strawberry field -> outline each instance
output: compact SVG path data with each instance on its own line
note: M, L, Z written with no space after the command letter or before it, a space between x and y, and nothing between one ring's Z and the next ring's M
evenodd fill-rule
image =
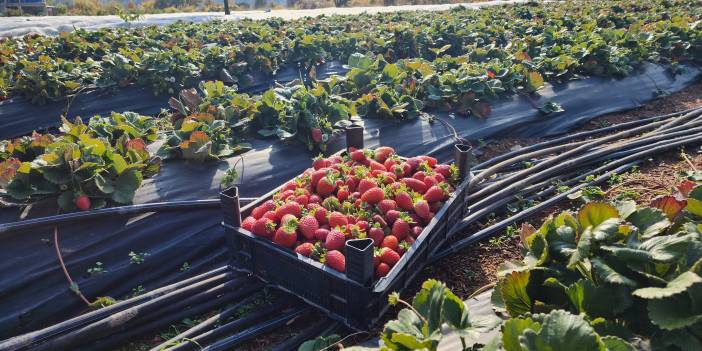
M0 39L0 143L0 271L8 272L0 298L0 350L116 349L137 339L163 333L145 349L168 350L253 348L252 339L267 338L264 348L320 350L339 341L329 335L371 328L365 339L354 334L351 341L387 350L442 349L447 332L464 350L641 349L674 350L702 348L696 291L700 281L700 179L695 163L652 203L605 198L601 187L661 155L695 153L702 136L702 111L699 104L585 129L579 127L605 113L628 109L672 94L698 81L702 56L702 7L693 0L640 1L626 0L512 4L487 8L280 19L221 21L93 30L77 29L54 36L32 35ZM507 233L519 233L523 261L506 261L493 275L491 308L497 315L475 315L449 287L458 282L430 280L419 287L417 279L438 264L465 255L466 249ZM529 138L526 145L491 153L489 146L503 138ZM381 344L366 344L380 332Z

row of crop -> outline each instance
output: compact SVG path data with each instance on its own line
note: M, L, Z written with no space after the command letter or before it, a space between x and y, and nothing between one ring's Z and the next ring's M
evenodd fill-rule
M523 261L506 261L497 272L498 280L491 297L492 308L506 318L474 315L443 283L432 280L426 281L411 303L402 300L396 295L390 296L390 303L407 307L399 312L398 318L387 323L381 334L382 350L437 350L443 334L449 329L460 339L464 350L499 350L514 351L537 350L702 350L702 175L698 172L689 172L673 194L657 197L645 208L630 200L611 203L589 202L574 213L567 211L547 218L539 229L524 224L520 235L525 254ZM300 350L317 350L337 342L332 338L321 338L307 343ZM491 340L486 333L496 329L496 334ZM370 348L352 347L347 350L362 351Z
M457 9L445 12L413 12L357 16L340 16L309 18L293 21L274 19L263 21L233 21L193 24L179 23L168 26L131 29L78 30L55 37L33 35L0 41L0 98L20 92L37 104L61 98L87 88L105 88L135 84L152 88L155 94L174 93L203 79L222 77L243 87L278 70L282 65L299 64L307 68L325 60L347 60L352 53L381 54L391 63L407 58L435 59L442 56L461 57L470 62L479 63L487 60L514 57L530 60L533 70L539 71L547 80L565 80L585 75L625 76L643 61L668 63L700 58L702 54L702 30L699 25L702 11L694 0L656 1L644 4L629 0L622 2L573 2L495 7L479 10Z

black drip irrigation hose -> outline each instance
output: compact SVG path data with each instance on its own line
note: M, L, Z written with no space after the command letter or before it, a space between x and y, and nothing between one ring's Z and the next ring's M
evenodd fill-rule
M530 169L524 170L519 174L513 177L535 172L556 163L556 162L584 152L590 152L594 149L611 141L615 142L619 139L634 137L633 140L642 139L659 135L664 132L669 132L680 130L682 126L675 126L676 124L691 118L693 119L685 123L690 126L695 126L699 115L702 113L702 108L685 114L670 121L666 120L661 120L638 126L636 128L625 130L620 132L595 139L582 141L569 144L538 149L538 150L516 156L487 168L480 174L475 176L471 181L471 187L493 174L503 167L518 161L529 159L534 157L557 153L559 154L552 158L546 159ZM469 199L478 197L491 190L498 189L494 184L491 186L480 190L472 194ZM639 132L643 132L657 127L662 127L641 136L636 136Z
M254 294L236 303L232 306L203 321L181 333L148 350L151 351L159 351L178 344L201 333L208 331L218 323L226 322L230 318L234 316L241 307L249 303L253 302L256 296Z
M601 183L612 177L612 175L620 173L629 169L636 165L637 161L619 167L614 170L604 174L592 182L580 185L547 200L539 204L481 230L464 239L451 243L449 247L430 256L428 260L428 264L432 263L484 239L488 238L498 231L510 225L515 222L522 220L563 200L569 195L579 190L588 185ZM461 230L461 227L456 230Z
M72 223L106 217L138 214L152 212L160 212L190 210L216 209L220 208L220 199L208 199L206 200L196 200L165 202L143 204L122 206L100 209L82 212L74 212L45 217L28 219L4 224L0 224L0 234L3 234L20 231L24 231L41 227ZM244 204L252 202L256 198L241 198L240 202Z
M279 317L249 328L243 331L218 341L210 345L200 348L201 351L220 351L231 350L236 346L257 336L272 330L302 315L311 311L312 307L300 307Z
M620 139L625 136L630 136L631 132L627 131L594 140L590 143L581 145L572 150L563 153L531 168L526 169L505 179L468 196L467 200L477 206L494 201L503 196L508 196L520 187L527 185L532 182L575 166L576 167L586 161L592 160L604 155L634 146L645 145L654 141L663 140L672 136L687 134L701 129L689 127L702 123L701 121L691 125L684 125L672 128L666 133L656 133L651 136L638 137L624 142ZM600 145L608 141L617 140L621 140L613 144L582 155L579 154ZM636 128L640 130L651 126L643 126ZM518 179L525 176L526 178ZM660 124L656 122L652 124Z
M697 107L678 112L640 119L633 121L615 124L611 126L570 134L557 138L534 144L497 156L476 165L475 168L481 169L486 168L503 161L510 159L528 152L538 150L545 147L556 145L587 137L634 126L638 126L644 124L675 116L682 115L699 109L701 108Z
M32 350L47 350L45 351L70 349L74 345L79 345L90 341L105 335L115 329L126 325L131 321L141 315L147 315L178 300L192 295L228 280L235 278L234 273L227 272L216 276L176 290L168 294L149 301L145 303L131 307L68 333L57 337L37 346Z
M271 351L289 351L298 350L298 347L303 343L308 340L313 339L322 333L329 323L329 320L326 318L322 318L317 322L299 332L297 335L290 339L286 340L286 341L271 348Z
M157 289L146 293L88 313L81 315L46 328L11 338L0 342L0 350L17 350L29 345L39 343L57 335L73 330L110 316L111 315L143 303L160 298L180 289L203 281L227 272L228 267L224 266L201 274Z
M271 316L282 311L290 305L290 301L278 301L272 305L259 309L255 312L247 314L241 318L231 321L211 330L191 338L183 340L182 342L166 349L161 349L164 351L175 351L198 350L202 349L202 345L213 341L225 335L233 333L239 334L248 330L240 331L244 328L251 328L252 325L264 321ZM300 308L296 306L295 311L298 311Z
M213 298L208 295L207 300L198 302L192 301L188 304L181 306L174 311L163 312L163 317L145 323L139 326L131 325L122 333L113 334L106 338L81 349L83 350L98 351L112 349L127 342L132 339L151 333L157 332L161 329L190 316L197 315L207 312L224 305L247 297L253 294L262 288L263 284L254 284L242 288L235 292L228 292L223 295Z

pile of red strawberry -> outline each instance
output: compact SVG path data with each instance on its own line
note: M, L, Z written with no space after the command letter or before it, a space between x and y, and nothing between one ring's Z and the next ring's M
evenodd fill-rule
M340 272L345 272L345 257L343 253L346 239L371 237L376 247L374 254L375 273L378 278L385 276L420 234L452 192L456 171L455 167L438 163L434 157L422 156L405 159L399 158L391 147L380 147L374 150L351 150L343 155L335 155L328 158L319 157L314 160L313 167L283 186L281 191L275 194L272 199L253 209L248 217L243 220L241 227L258 236L270 239L277 244L295 250L298 254L315 259Z

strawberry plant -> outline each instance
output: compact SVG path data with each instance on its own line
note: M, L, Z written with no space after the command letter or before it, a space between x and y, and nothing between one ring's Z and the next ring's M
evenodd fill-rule
M236 143L231 129L224 120L216 119L213 115L205 113L195 113L177 121L173 129L166 132L166 141L159 150L159 154L166 158L178 158L203 162L203 161L218 160L248 150L250 145L242 143Z
M123 204L131 203L135 193L144 178L154 175L160 169L160 159L152 157L146 149L146 144L141 138L131 138L128 133L121 134L117 139L112 140L97 135L78 119L74 124L64 119L61 130L64 134L57 137L35 133L30 137L24 137L3 145L5 150L9 152L6 159L0 163L0 196L12 201L24 203L50 197L55 197L60 208L65 211L104 207L112 203Z
M133 112L127 112L121 113L113 112L109 116L103 117L99 116L95 116L89 119L88 126L96 136L106 138L109 140L118 140L122 135L126 135L129 139L140 139L147 143L150 143L156 140L158 129L156 125L156 121L150 117L137 114Z
M498 273L499 280L493 294L493 303L496 310L507 314L512 318L503 325L502 347L508 350L527 350L529 345L521 342L523 337L538 341L540 325L514 330L509 326L545 318L561 309L578 316L579 329L591 333L595 331L602 336L599 340L594 335L580 341L590 343L592 349L611 348L609 341L624 345L635 336L643 337L653 348L663 350L696 349L701 348L700 335L702 312L697 306L702 286L700 225L702 218L702 184L686 181L677 195L663 196L653 200L649 207L638 207L631 201L612 204L597 202L588 203L575 214L567 211L546 220L538 230L524 226L520 234L527 255L522 262L506 262ZM570 314L559 318L576 318ZM521 344L514 343L518 338Z

